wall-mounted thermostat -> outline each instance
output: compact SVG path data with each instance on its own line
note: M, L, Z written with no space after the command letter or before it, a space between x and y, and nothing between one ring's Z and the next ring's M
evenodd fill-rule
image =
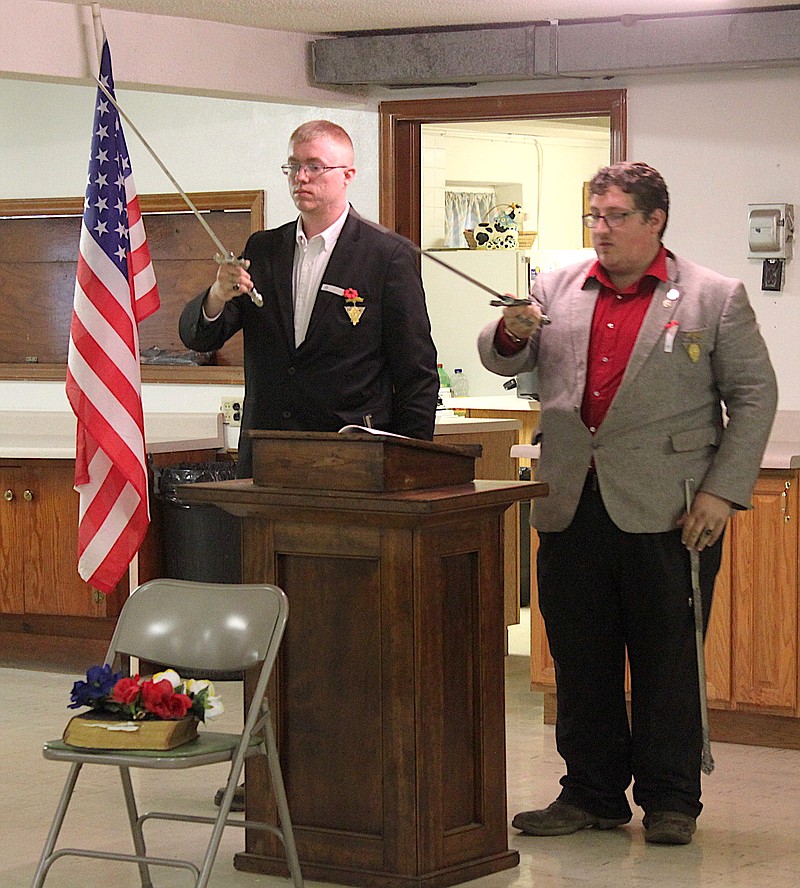
M748 204L748 230L749 258L760 259L791 259L794 230L794 204Z

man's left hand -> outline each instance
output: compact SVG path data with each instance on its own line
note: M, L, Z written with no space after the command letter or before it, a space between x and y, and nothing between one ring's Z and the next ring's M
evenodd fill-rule
M682 543L689 549L700 551L718 541L724 531L731 512L731 505L729 501L707 492L699 491L694 498L690 512L679 519L678 523L682 528Z

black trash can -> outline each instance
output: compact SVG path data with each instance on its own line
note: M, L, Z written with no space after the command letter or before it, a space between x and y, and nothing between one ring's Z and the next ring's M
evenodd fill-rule
M176 488L181 485L203 482L231 480L236 477L236 463L219 461L203 463L183 463L154 470L154 492L161 511L162 523L162 560L164 577L202 582L237 583L242 582L241 561L241 519L211 504L189 503L181 500Z

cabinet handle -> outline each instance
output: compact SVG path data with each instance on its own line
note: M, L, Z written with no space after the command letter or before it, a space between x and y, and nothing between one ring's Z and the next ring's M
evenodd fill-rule
M789 523L791 520L791 516L787 512L787 507L788 491L791 486L791 481L785 481L784 489L781 495L782 500L781 509L782 515L783 513L785 523Z
M23 497L25 501L30 502L33 500L34 496L32 491L28 489L26 489L23 493Z
M4 493L4 499L9 502L11 502L14 498L14 494L12 490L11 489L7 489Z

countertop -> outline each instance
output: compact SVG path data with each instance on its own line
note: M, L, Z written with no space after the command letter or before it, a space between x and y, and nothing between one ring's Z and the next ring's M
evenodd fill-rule
M36 411L0 411L0 458L13 459L75 459L76 420L72 412ZM148 453L172 452L185 450L224 449L226 445L222 414L152 414L145 414L145 448ZM467 434L520 428L520 420L511 418L467 419L442 410L436 417L435 435Z
M509 413L535 411L539 412L539 402L510 395L491 396L443 397L443 405L450 409L474 409L490 411L501 413Z
M30 411L0 411L0 458L21 459L75 459L76 419L72 412ZM186 450L219 449L224 447L222 414L145 414L145 433L146 451L150 453L172 452Z
M71 459L75 457L75 416L69 411L0 411L0 458ZM146 451L152 453L225 448L225 438L221 413L152 414L145 414ZM538 410L538 403L506 396L483 398L460 398L448 400L448 406L497 410L497 418L469 419L441 410L436 417L435 435L474 433L520 428L520 420L513 417L521 410ZM763 469L800 469L800 411L778 411L761 465ZM515 445L511 454L516 457L538 457L538 450L529 445ZM500 414L508 410L509 418L503 418Z

